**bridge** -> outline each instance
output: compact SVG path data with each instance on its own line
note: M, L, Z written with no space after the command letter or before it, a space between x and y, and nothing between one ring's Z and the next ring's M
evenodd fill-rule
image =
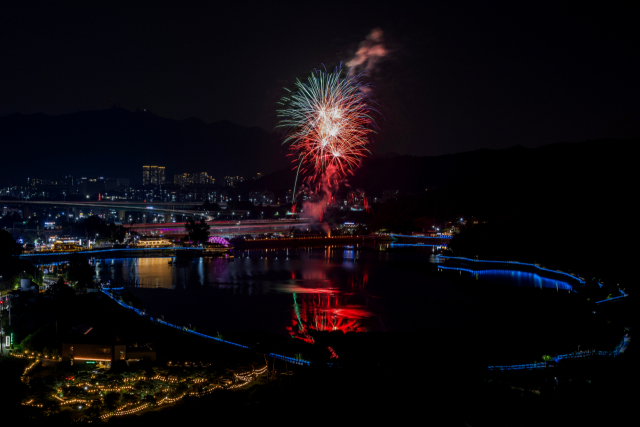
M223 211L204 211L195 209L202 206L202 202L157 202L99 201L82 202L76 201L66 201L0 200L0 204L7 206L12 205L74 208L123 210L145 212L169 214L196 217L204 217L211 220L221 215L227 215L236 216L240 218L244 217L249 211L245 210Z
M204 218L211 227L210 234L225 237L232 237L239 234L255 234L287 232L292 228L307 229L313 221L302 219L263 220L243 220L249 211L245 210L203 211L194 209L202 207L202 202L146 202L124 201L92 201L88 202L72 201L39 201L1 200L0 204L4 206L12 205L17 206L33 206L72 209L121 210L177 215L194 218ZM122 224L123 226L142 235L178 235L182 236L186 233L183 222L167 222L163 223ZM221 215L225 217L231 216L232 220L217 220Z
M293 228L306 229L312 225L312 221L303 219L284 219L280 220L242 220L220 221L206 221L210 228L210 234L215 236L226 237L231 237L241 234L257 234L287 232ZM185 223L179 223L163 223L131 224L123 225L129 230L134 231L141 235L149 235L151 234L169 236L182 236L186 234Z

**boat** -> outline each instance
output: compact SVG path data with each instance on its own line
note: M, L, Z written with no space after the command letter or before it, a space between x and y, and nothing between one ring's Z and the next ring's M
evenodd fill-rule
M204 250L204 254L207 255L217 255L222 254L229 253L233 246L229 245L225 245L217 243L210 243L205 246Z
M394 237L387 233L380 233L376 235L376 239L379 241L392 241L396 240Z

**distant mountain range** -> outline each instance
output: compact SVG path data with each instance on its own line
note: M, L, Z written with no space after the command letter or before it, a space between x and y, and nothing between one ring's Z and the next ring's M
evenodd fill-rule
M384 190L396 190L403 194L417 194L428 190L456 188L456 192L473 197L489 194L519 193L536 194L541 192L571 195L584 192L595 195L601 191L615 193L629 184L618 177L625 169L621 166L629 160L623 153L629 153L640 142L640 138L598 140L576 143L555 143L536 148L515 147L496 150L485 149L448 155L420 157L406 155L388 154L365 158L361 167L351 176L346 179L346 186L365 190L368 194L381 195ZM294 164L289 167L266 176L260 181L248 184L251 188L262 187L281 193L292 187L295 176Z
M167 168L166 179L172 182L172 174L205 171L218 178L228 175L239 175L250 178L260 172L266 175L262 180L245 183L244 189L265 188L282 194L292 188L295 177L294 165L281 142L283 136L255 127L245 127L226 121L209 124L194 118L179 121L160 117L144 110L133 112L117 107L104 110L86 111L57 116L15 114L0 118L0 183L26 183L27 177L53 177L58 175L128 177L133 185L141 183L143 165L162 165ZM640 140L635 138L599 140L576 143L555 143L536 148L515 147L497 150L484 149L449 155L420 157L390 153L373 155L365 159L355 174L347 179L347 186L364 189L370 194L380 194L385 190L398 190L402 193L417 193L439 188L460 187L472 197L490 192L491 187L500 193L519 191L573 192L588 185L590 193L596 193L600 186L619 187L624 184L616 175L622 170L621 164L633 158L628 155Z
M160 117L145 111L133 112L117 107L104 110L86 111L57 116L13 114L0 119L0 182L13 183L26 183L27 177L52 177L57 175L128 177L133 185L142 183L142 165L159 165L167 167L167 180L172 181L172 174L205 171L218 178L228 175L255 176L257 172L270 173L289 164L277 135L256 127L245 127L226 121L209 124L194 118L179 121Z

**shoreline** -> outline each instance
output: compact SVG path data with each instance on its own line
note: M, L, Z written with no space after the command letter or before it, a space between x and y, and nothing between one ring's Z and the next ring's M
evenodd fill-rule
M553 270L547 269L536 264L513 261L489 260L478 260L462 257L457 257L438 254L437 257L441 259L457 261L464 265L493 264L497 264L502 267L515 266L522 268L522 267L535 270L562 276L569 279L577 281L579 284L583 285L587 282L583 278L575 275L558 270Z

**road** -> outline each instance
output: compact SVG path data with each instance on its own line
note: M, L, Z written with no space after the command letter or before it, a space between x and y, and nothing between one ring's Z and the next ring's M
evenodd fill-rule
M312 223L311 221L302 219L296 220L289 219L285 220L254 220L232 221L206 221L210 226L210 234L215 236L226 237L232 237L239 234L257 234L282 232L288 232L291 228L305 229L309 228ZM151 223L149 224L142 224L124 225L125 227L142 235L158 234L167 235L184 235L186 232L184 226L185 223Z
M147 202L114 202L102 201L98 202L58 201L42 201L32 200L28 201L12 200L0 200L0 204L5 205L16 205L49 206L72 208L86 208L107 209L136 211L158 213L167 213L176 215L201 216L211 218L220 214L229 215L229 211L211 211L205 212L192 209L177 209L187 207L197 207L202 206L202 202L194 203ZM248 210L237 210L232 213L237 216L242 216L247 214Z

